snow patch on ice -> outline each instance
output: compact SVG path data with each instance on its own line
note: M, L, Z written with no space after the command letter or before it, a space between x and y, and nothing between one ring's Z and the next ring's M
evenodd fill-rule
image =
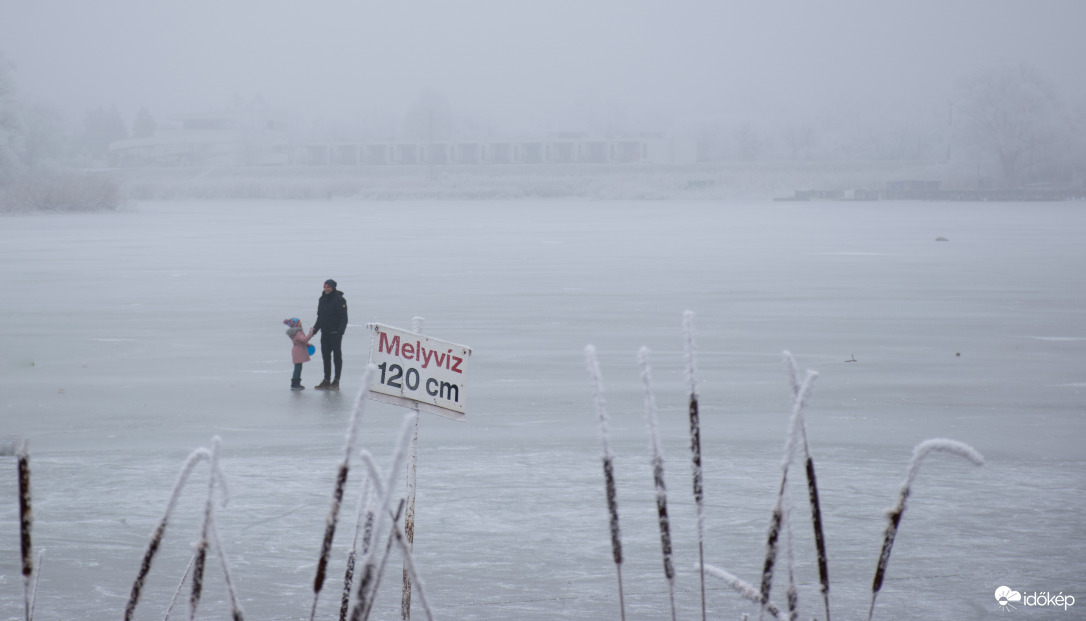
M110 598L121 599L127 596L126 595L106 589L103 585L95 585L95 591L100 594Z

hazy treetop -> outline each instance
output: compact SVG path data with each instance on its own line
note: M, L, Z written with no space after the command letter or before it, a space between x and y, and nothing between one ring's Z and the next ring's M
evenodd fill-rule
M509 125L559 127L574 120L619 116L659 127L711 118L819 114L831 105L887 107L902 102L947 102L958 75L999 59L1034 64L1069 97L1081 97L1086 1L965 0L786 2L593 0L319 1L197 0L164 3L141 0L0 0L0 51L14 67L14 78L22 97L78 113L92 106L116 104L127 118L145 106L158 117L207 109L259 95L270 105L300 111L310 117L356 118L363 115L400 114L425 90L437 91L455 106Z

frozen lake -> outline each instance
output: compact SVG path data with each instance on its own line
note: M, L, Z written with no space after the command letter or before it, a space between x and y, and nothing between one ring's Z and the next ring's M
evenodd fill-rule
M936 436L967 442L987 458L982 468L943 453L928 457L916 481L876 607L876 618L987 619L1000 612L992 593L1000 586L1086 598L1086 298L1086 204L591 202L240 202L138 203L122 213L0 217L0 441L30 440L36 549L44 551L36 618L81 621L120 618L147 542L187 454L219 435L231 500L217 510L219 529L248 620L307 619L317 558L346 429L368 351L368 321L405 327L421 315L427 335L471 346L466 423L422 415L415 551L428 598L441 619L598 619L619 617L597 427L583 349L596 345L607 393L625 557L623 573L628 619L668 617L637 350L650 347L672 518L680 619L700 618L683 369L682 312L695 310L707 518L706 561L757 584L791 405L781 351L820 373L807 411L808 437L820 480L834 619L865 618L885 521L916 443ZM342 392L288 391L291 368L282 318L298 316L309 329L324 279L335 278L351 306ZM138 619L161 619L197 540L206 479L204 464L183 494L136 614ZM0 619L22 619L15 459L5 452L9 475L0 481ZM791 477L801 618L823 617L803 482L798 470ZM339 592L362 470L355 461L318 618L337 619ZM360 444L386 465L404 410L370 401L363 415ZM709 617L734 620L758 610L720 582L709 578ZM211 562L200 620L229 617L218 563ZM399 619L399 557L379 594L377 618ZM1074 610L1020 607L1007 618L1082 618ZM319 356L302 374L307 387L320 381ZM772 600L784 605L782 573Z

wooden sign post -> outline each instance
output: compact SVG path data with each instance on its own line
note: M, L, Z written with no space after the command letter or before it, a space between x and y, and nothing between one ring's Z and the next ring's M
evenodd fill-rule
M368 393L370 399L410 408L416 412L415 425L407 468L407 505L405 514L404 533L409 550L413 546L418 440L419 413L423 411L459 421L467 420L465 410L467 362L471 354L469 347L422 336L422 317L414 317L412 332L380 324L366 324L371 331L370 361L378 369ZM410 620L411 582L406 566L403 571L403 584L401 604L401 619Z

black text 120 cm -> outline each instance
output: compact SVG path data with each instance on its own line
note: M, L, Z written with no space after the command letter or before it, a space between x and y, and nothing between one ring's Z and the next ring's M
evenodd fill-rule
M409 367L405 370L400 364L393 364L383 363L377 366L381 373L380 383L390 387L402 390L405 386L409 390L414 391L419 388L420 380L420 373L415 367ZM440 382L434 378L428 378L425 383L425 391L428 395L457 402L459 401L459 386L445 381Z

